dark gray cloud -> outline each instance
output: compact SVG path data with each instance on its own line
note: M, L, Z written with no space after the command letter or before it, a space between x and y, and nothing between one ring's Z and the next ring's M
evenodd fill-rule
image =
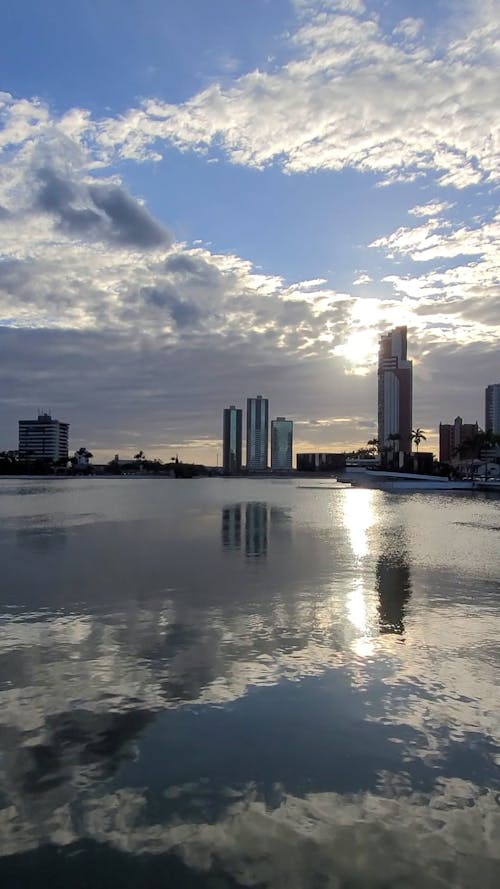
M190 254L180 253L176 253L166 258L164 265L164 270L169 275L173 275L181 281L193 287L201 286L214 288L218 287L221 283L223 276L220 270L213 264L207 261L203 257Z
M264 344L260 335L250 331L247 340L228 338L221 341L192 341L172 346L169 337L142 335L139 326L133 331L110 331L28 330L0 328L0 352L2 359L0 450L16 446L18 419L34 415L39 404L51 408L54 415L71 423L71 448L87 445L93 451L130 454L142 447L148 454L169 459L171 446L179 450L184 460L192 453L183 447L182 442L220 439L222 408L232 403L244 407L246 397L261 392L270 398L270 416L283 415L302 421L296 425L296 441L308 442L318 449L341 449L344 442L366 441L376 433L376 368L366 376L345 376L342 360L326 356L299 360ZM498 380L497 348L478 344L453 347L428 338L428 354L414 367L414 422L428 431L460 414L466 421L483 423L484 385ZM204 460L215 462L217 444L209 443L206 449L200 444ZM461 371L465 365L471 370L465 379ZM347 422L327 422L333 418L345 418ZM418 351L414 343L410 352L414 358Z
M20 293L23 287L29 282L31 282L31 264L17 259L4 259L0 261L0 289L10 292Z
M271 416L284 415L296 418L356 414L375 413L376 382L344 377L341 361L326 359L302 361L277 354L273 349L264 352L257 333L246 342L226 340L218 344L193 343L172 348L167 339L108 331L26 330L0 328L0 352L2 356L2 376L0 450L16 446L18 419L34 415L39 404L51 408L53 415L71 423L71 448L86 444L92 451L104 449L111 457L115 452L136 453L140 446L148 453L169 458L169 447L190 440L217 439L221 436L222 409L232 402L244 407L246 397L260 392L269 397ZM323 429L314 434L317 441L340 441L338 429ZM210 445L205 455L205 460L215 462L216 446ZM181 457L188 459L189 453L180 447Z
M117 242L126 245L142 247L146 249L151 247L168 246L173 242L166 229L152 217L145 207L127 193L125 189L119 186L95 185L89 188L89 192L96 206L105 213L110 223L111 231Z
M114 244L145 250L157 247L168 247L172 242L170 234L146 209L121 186L102 183L95 183L89 186L84 183L69 180L48 165L35 171L36 192L35 207L56 217L61 228L69 235L107 241Z
M180 328L194 326L199 320L201 316L201 312L198 306L194 303L188 300L180 298L173 287L167 284L159 287L153 287L153 286L141 288L140 295L147 305L163 309L169 313L176 325Z

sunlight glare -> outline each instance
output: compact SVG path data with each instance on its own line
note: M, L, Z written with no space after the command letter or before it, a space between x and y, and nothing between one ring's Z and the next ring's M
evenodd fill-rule
M347 490L343 500L343 519L353 553L358 558L362 558L368 554L369 549L367 532L374 522L373 499L375 491L368 489Z

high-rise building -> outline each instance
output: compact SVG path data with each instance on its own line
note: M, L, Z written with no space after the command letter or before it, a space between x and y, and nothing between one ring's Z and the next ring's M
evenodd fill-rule
M68 446L69 424L52 418L50 413L39 413L37 420L19 420L19 455L21 459L46 460L56 461L60 459L68 459Z
M241 471L242 461L242 410L232 405L228 408L224 409L223 418L223 468L226 473L237 473Z
M271 422L271 467L273 471L292 471L292 466L293 425L293 420L288 420L283 417L279 417Z
M491 431L496 435L500 435L500 383L488 385L485 390L485 431Z
M381 336L380 341L378 364L378 439L388 462L395 466L403 467L405 454L411 453L412 414L412 362L407 359L407 326L400 326Z
M461 458L468 456L464 452L460 453L461 446L469 440L474 438L478 431L478 424L464 424L461 417L456 417L453 424L446 424L440 423L439 430L439 458L441 462L451 463L457 461Z
M268 399L259 395L255 398L247 398L247 426L246 459L247 470L252 471L262 471L267 469L268 453L268 426L269 404Z

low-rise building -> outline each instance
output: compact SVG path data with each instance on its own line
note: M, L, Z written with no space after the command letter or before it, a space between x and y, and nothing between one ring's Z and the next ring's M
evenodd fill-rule
M478 432L478 423L463 423L462 417L456 417L452 424L446 424L440 423L439 430L439 461L449 463L459 462L462 457L467 456L463 449L467 441L473 439Z
M39 414L36 420L19 420L19 455L20 459L51 461L56 461L68 458L69 424L52 418L49 413L44 412Z
M344 469L346 464L346 453L315 453L301 453L297 454L297 471L302 472L322 472L327 473L340 471Z

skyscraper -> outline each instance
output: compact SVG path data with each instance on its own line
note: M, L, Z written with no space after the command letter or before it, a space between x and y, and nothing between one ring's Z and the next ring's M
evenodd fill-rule
M52 418L49 413L39 413L37 420L19 420L19 458L30 458L37 460L56 461L60 459L68 459L68 446L69 424Z
M228 408L224 409L223 418L223 467L225 472L230 473L236 473L241 471L242 459L242 410L232 405Z
M386 461L397 467L402 467L404 463L404 455L411 452L412 412L412 362L407 359L407 326L400 326L381 336L380 341L378 365L378 437L381 448L385 449Z
M279 417L271 422L271 467L273 471L291 471L292 467L293 422L282 417Z
M246 460L247 470L252 471L261 471L267 469L268 449L268 422L269 406L268 399L259 395L255 398L247 398L247 427Z
M485 431L491 431L496 435L500 434L500 383L488 385L485 390Z

